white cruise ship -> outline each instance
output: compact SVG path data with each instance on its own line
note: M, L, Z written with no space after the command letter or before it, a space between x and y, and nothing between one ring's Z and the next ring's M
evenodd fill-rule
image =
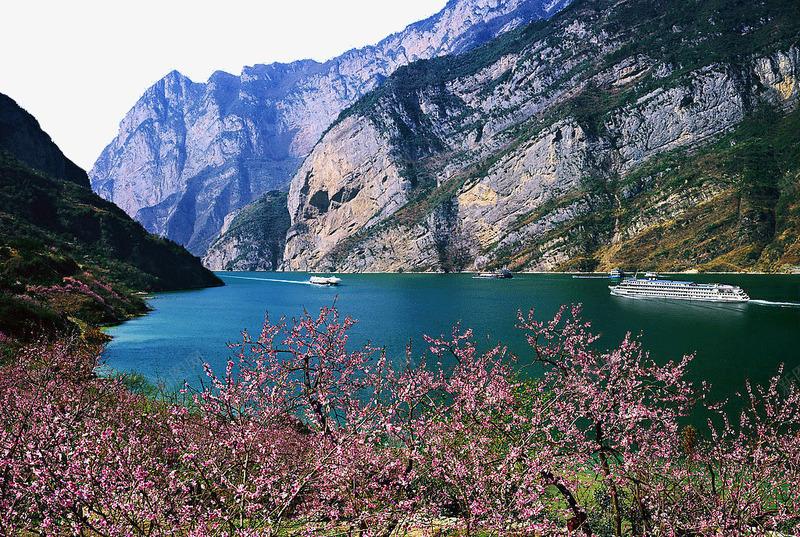
M685 281L662 280L655 277L648 277L644 278L626 278L619 284L615 286L608 286L612 295L637 298L654 298L704 301L721 302L746 302L751 299L744 290L737 286L713 283L709 284L703 284Z

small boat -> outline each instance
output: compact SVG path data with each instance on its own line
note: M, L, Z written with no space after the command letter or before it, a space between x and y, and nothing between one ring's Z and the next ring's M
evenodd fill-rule
M337 286L341 281L341 279L335 276L324 277L320 276L312 276L309 281L311 284L331 286Z
M617 268L613 268L608 274L573 274L572 277L578 279L617 279L623 277L623 271Z
M493 272L487 272L477 273L473 275L473 278L492 279L504 279L513 278L513 274L507 269L502 269L504 270Z

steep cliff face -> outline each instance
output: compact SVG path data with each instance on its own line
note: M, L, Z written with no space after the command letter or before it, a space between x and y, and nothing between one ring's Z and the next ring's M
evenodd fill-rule
M415 60L465 51L529 20L550 16L567 4L570 0L451 0L441 13L415 24L373 46L348 52L327 62L301 61L290 64L255 65L244 69L240 77L217 71L206 84L195 83L175 71L151 87L122 121L118 135L103 152L89 173L94 191L122 207L149 230L186 245L189 250L200 255L222 228L226 216L271 189L284 188L316 141L341 110L378 85L398 67Z
M330 250L358 230L378 222L407 203L410 182L400 176L400 172L388 153L388 140L369 123L359 123L353 117L342 121L341 128L327 135L325 145L310 156L299 171L297 186L289 191L288 205L290 214L298 215L301 221L288 233L289 255L293 257L306 252L310 255L294 268L305 269L318 266L320 260L316 255Z
M378 270L453 270L508 265L516 269L603 269L621 261L665 268L692 268L748 247L749 267L775 269L775 250L767 260L760 253L778 232L780 197L793 191L778 185L784 178L792 184L793 160L786 160L786 169L770 169L770 187L752 186L748 168L742 146L735 150L714 149L718 168L678 185L675 168L647 175L654 162L684 162L723 139L734 147L733 131L765 109L779 109L778 119L797 107L800 60L798 10L772 0L753 8L744 3L692 2L679 6L656 0L632 0L615 4L588 0L575 3L546 24L530 25L462 56L418 62L399 70L380 88L357 103L328 131L291 182L288 205L292 219L284 260L285 269ZM724 203L735 197L738 211L723 226L737 229L738 238L712 248L713 254L677 259L665 252L659 259L631 254L631 241L706 204ZM370 195L371 204L340 199L336 203L314 204L322 197L354 187L360 192L391 184L398 194L385 203ZM347 154L347 171L331 165ZM380 152L362 151L374 145Z

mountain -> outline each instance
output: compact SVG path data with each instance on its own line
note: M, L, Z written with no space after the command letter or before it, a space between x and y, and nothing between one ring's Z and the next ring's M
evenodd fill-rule
M113 324L145 312L147 307L138 292L209 287L223 284L216 276L201 265L200 260L175 243L152 235L115 205L99 197L90 190L86 173L73 165L40 129L36 120L5 95L0 94L0 227L0 348L11 338L19 340L37 339L49 334L69 334L100 325Z
M290 225L290 219L287 207L287 194L283 191L271 191L232 215L230 224L223 227L220 237L210 246L203 258L203 265L214 270L272 271L278 269L282 261L285 244L286 234Z
M389 271L445 271L508 266L515 270L606 270L618 264L631 269L686 270L790 270L800 264L800 121L797 110L800 93L800 4L771 0L755 3L738 0L627 0L623 1L577 0L549 20L523 26L465 54L415 62L399 69L381 86L344 111L311 152L291 182L288 199L291 222L284 259L286 270Z
M529 21L549 16L568 4L569 0L451 0L441 12L373 45L349 52L323 63L307 60L286 64L257 65L245 68L240 76L216 71L206 83L197 83L174 71L149 88L123 119L117 136L103 151L89 173L93 190L115 203L152 232L179 242L198 255L203 253L222 228L226 216L271 190L285 188L312 147L341 110L383 82L395 69L411 61L464 51Z
M12 99L6 95L0 93L0 151L7 151L32 167L41 171L53 177L69 181L89 189L90 183L87 173L66 157L41 128L37 120L23 109Z

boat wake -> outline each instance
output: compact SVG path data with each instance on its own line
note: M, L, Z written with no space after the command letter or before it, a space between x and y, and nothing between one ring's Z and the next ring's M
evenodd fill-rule
M751 299L748 303L769 306L788 308L800 308L800 303L792 302L781 302L762 300Z
M311 285L310 281L304 280L289 280L281 279L261 278L249 277L237 276L233 276L227 275L226 278L240 279L249 280L271 282L285 283L289 283L307 285Z

